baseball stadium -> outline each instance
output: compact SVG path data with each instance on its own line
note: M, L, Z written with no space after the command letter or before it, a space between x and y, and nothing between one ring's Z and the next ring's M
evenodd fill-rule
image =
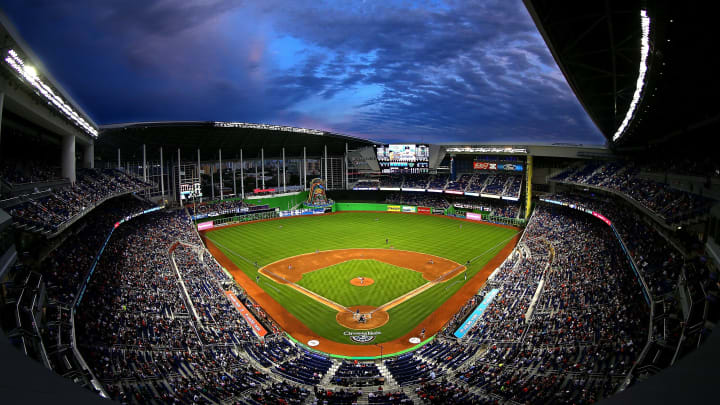
M716 24L700 5L646 1L565 2L526 0L477 6L478 15L493 20L508 10L527 17L524 30L537 38L554 71L537 73L567 86L567 98L537 91L535 105L548 108L548 117L534 110L493 139L487 126L462 135L425 135L438 121L425 115L408 118L418 135L371 135L285 114L264 123L225 119L213 99L204 100L219 116L201 120L179 108L169 120L161 102L137 116L158 118L116 123L106 117L114 96L132 113L160 94L167 107L197 96L174 88L134 90L120 78L152 62L141 58L104 76L117 95L78 98L70 83L92 82L95 66L71 68L56 61L66 38L78 28L58 17L68 31L57 32L57 48L24 38L35 12L62 15L62 9L10 5L0 15L3 42L0 72L0 360L0 403L239 404L475 404L712 403L720 358L720 339L714 329L720 317L720 162L710 140L720 130L717 74L720 58L712 51ZM148 7L153 33L113 25L115 10L87 7L103 15L104 34L81 33L92 42L118 31L131 31L149 44L175 31L162 19L182 9L192 15L183 24L205 18L205 10L160 4ZM573 102L602 143L557 142L550 132L520 140L512 135L539 121L560 132L578 123L565 112L550 112L558 103ZM286 77L247 105L247 114L258 114L278 94L313 81ZM310 96L302 106L331 118L344 100L324 93ZM438 9L419 4L404 11L409 22L418 6L424 19L449 18L456 5L443 2ZM394 119L411 102L398 98L396 107L351 115L359 120ZM322 69L354 66L382 56L382 43L366 57L338 56ZM161 49L154 49L170 77L184 62ZM370 75L374 84L403 73L400 61ZM229 87L196 72L203 87L229 93ZM486 25L450 24L449 32L485 31ZM450 114L448 105L427 100L434 115ZM501 52L519 52L527 39L509 41ZM237 32L207 16L214 24L210 34ZM498 100L489 115L500 115L506 101ZM196 45L195 30L181 41ZM302 11L308 30L314 14ZM281 44L296 47L299 35ZM426 80L443 80L428 70ZM460 88L445 83L444 92ZM461 128L462 119L446 128Z

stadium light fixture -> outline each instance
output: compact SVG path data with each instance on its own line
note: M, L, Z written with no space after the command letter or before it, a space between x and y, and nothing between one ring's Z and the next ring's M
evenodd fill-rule
M648 68L647 63L650 47L649 41L650 23L650 18L647 14L647 10L641 10L640 14L641 20L641 50L639 70L639 75L636 84L636 88L624 119L611 139L616 142L624 133L634 114L641 97L645 84L645 80Z
M10 49L4 61L19 75L20 79L25 81L34 87L37 93L41 95L48 100L48 104L54 105L60 111L71 121L93 137L98 137L98 131L84 119L71 107L67 104L63 98L56 94L54 90L40 79L36 68L28 64L12 49Z
M37 77L37 71L33 66L29 65L25 65L24 70L25 74L26 74L31 77Z
M213 125L220 128L239 128L258 129L279 131L300 133L316 135L324 135L324 132L319 130L277 125L265 124L260 124L237 122L214 122Z

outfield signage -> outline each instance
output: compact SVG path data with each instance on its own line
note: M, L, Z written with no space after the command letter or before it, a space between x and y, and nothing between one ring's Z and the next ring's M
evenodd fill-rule
M263 337L268 333L264 328L247 309L240 301L235 294L231 291L225 291L226 296L232 304L241 314L247 323L258 337Z
M460 339L463 338L477 322L500 290L495 288L490 290L483 300L473 312L466 320L457 330L453 335Z
M432 208L428 207L417 207L417 212L423 214L431 214L432 212Z
M197 227L198 231L206 230L209 229L213 228L213 221L209 221L205 222L199 223Z
M469 212L466 213L466 218L472 220L482 220L482 215L477 213Z
M417 211L415 206L402 206L402 212L405 212L412 213Z
M324 208L315 208L313 209L300 209L280 211L279 214L280 217L287 217L305 215L309 215L324 214Z
M392 212L400 212L402 211L402 207L398 205L388 205L387 207L387 211Z
M474 161L473 165L474 169L479 170L494 170L517 171L522 171L523 169L522 164L513 164L507 163L503 164L499 163Z

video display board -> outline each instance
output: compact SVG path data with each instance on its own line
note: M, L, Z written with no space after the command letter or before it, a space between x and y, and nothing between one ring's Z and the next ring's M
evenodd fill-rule
M376 147L377 160L383 173L427 173L429 168L429 145L425 144L388 144L386 145L380 145Z

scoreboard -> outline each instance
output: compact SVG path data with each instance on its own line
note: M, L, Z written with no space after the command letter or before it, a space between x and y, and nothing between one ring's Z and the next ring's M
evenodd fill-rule
M387 144L385 145L376 146L376 154L382 173L427 173L429 170L429 145L425 144Z

